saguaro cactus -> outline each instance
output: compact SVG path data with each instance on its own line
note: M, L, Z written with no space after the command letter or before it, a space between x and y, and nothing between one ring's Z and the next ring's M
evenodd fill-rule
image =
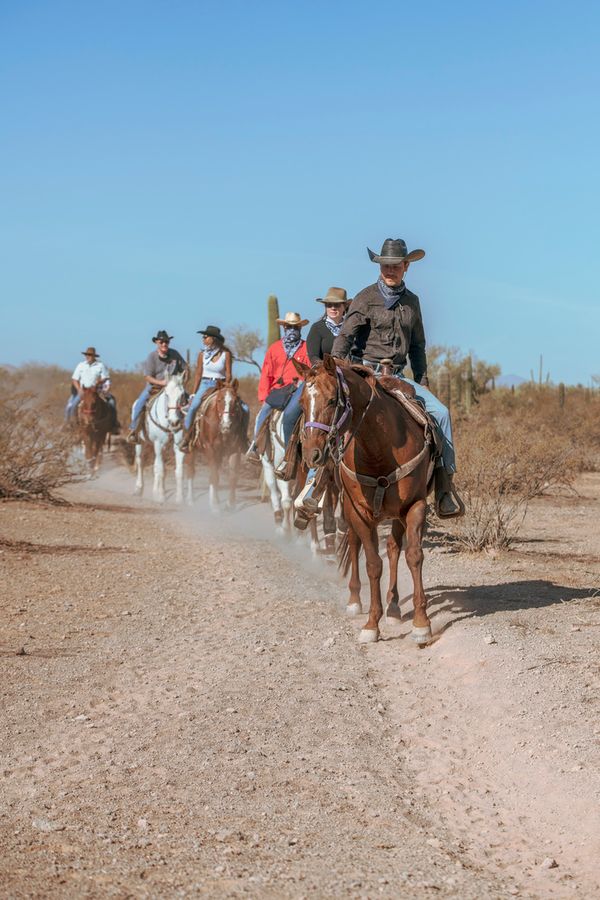
M464 405L467 415L471 411L473 399L473 372L472 357L469 355L467 362L465 381Z
M267 303L268 320L267 331L267 344L268 346L280 339L280 328L276 321L280 317L278 301L276 295L269 295Z

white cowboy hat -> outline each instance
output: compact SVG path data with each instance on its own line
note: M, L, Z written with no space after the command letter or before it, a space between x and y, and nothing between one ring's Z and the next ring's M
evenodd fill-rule
M297 327L301 328L306 325L310 321L307 319L301 319L300 314L296 312L286 312L284 319L277 319L276 321L278 325Z

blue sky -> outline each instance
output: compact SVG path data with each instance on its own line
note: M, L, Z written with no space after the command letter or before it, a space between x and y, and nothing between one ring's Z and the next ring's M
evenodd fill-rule
M406 282L421 298L428 343L455 345L524 378L538 367L540 353L553 381L586 382L600 370L598 281L599 137L598 6L592 3L510 2L492 5L469 2L392 3L182 2L82 2L0 0L0 284L7 335L0 362L45 361L71 367L88 344L96 344L109 367L134 367L152 348L151 335L167 327L178 350L199 348L197 328L243 324L266 332L266 297L277 293L282 313L292 309L313 320L321 308L313 301L331 285L344 286L352 296L377 276L364 248L378 249L388 235L428 251L425 259L411 267Z

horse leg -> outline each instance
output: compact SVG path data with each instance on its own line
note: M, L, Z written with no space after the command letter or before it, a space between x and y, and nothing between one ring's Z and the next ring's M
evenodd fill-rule
M211 449L208 460L209 468L209 500L210 508L213 513L220 512L219 497L219 466L217 457L213 450Z
M281 496L281 503L283 510L283 521L282 525L284 533L288 535L291 533L292 525L291 517L293 502L290 486L290 482L288 482L277 479L277 483Z
M317 519L315 516L310 521L309 525L310 535L311 551L314 557L318 556L320 547L318 534Z
M412 637L420 647L425 646L431 637L431 631L430 620L427 614L427 599L424 591L422 579L422 566L424 556L422 546L423 533L426 520L426 500L418 500L409 510L406 517L406 526L407 544L405 553L406 561L412 576L414 589L413 596L413 604L414 608Z
M278 529L282 529L284 518L278 486L278 482L275 475L273 466L264 455L262 460L264 479L270 495L271 505L273 510L275 523Z
M378 534L376 525L370 526L361 521L354 524L364 548L366 559L366 568L370 584L370 601L369 616L359 635L359 641L363 643L376 642L379 637L379 622L383 614L381 595L381 579L383 564L378 551Z
M193 503L193 480L195 472L194 450L191 446L190 452L184 455L184 461L183 465L184 469L184 481L186 502L190 507Z
M229 489L228 500L226 506L226 510L233 511L236 507L236 493L240 462L240 453L237 452L230 455L228 463Z
M386 617L395 619L400 621L402 616L399 606L399 597L397 584L398 566L404 533L404 525L398 518L392 521L392 530L388 537L386 546L389 564L389 585L386 597Z
M346 612L349 615L354 616L362 613L362 607L360 595L360 591L361 585L359 571L359 553L361 544L358 535L352 526L348 526L347 536L351 568L351 575L349 583L350 596L347 603Z
M155 455L154 464L154 478L153 495L156 502L165 503L165 475L163 451L163 444L158 440L154 440L154 451Z
M134 495L139 496L143 495L143 471L142 456L143 448L141 444L135 444L135 465L136 479L134 491Z
M185 455L179 448L180 441L174 444L175 468L175 481L176 485L175 498L176 503L181 504L183 501L183 472Z

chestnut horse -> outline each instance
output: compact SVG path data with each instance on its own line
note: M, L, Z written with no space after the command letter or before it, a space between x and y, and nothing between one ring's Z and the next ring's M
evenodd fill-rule
M391 378L377 381L371 370L345 363L326 354L323 363L312 368L292 360L305 384L301 401L305 422L302 437L302 452L305 465L317 468L326 465L330 457L338 467L337 474L343 490L343 511L348 528L345 573L351 565L350 592L347 610L350 614L362 613L358 559L361 543L364 549L370 588L369 618L359 635L360 642L378 641L379 622L383 614L381 588L382 563L378 547L378 525L385 520L392 519L392 531L386 543L391 576L387 596L387 615L400 619L397 584L397 570L404 534L406 538L406 559L413 581L413 638L423 647L432 636L422 578L423 551L422 543L431 470L430 466L432 439L385 387L398 389L400 382Z
M193 448L200 450L209 468L209 498L211 509L216 512L219 508L219 472L222 464L227 461L229 475L227 509L232 511L236 505L236 491L240 465L241 452L246 450L245 417L240 398L237 391L239 380L235 379L230 383L218 382L217 386L206 393L195 419L193 437L190 443L189 465L193 467Z
M95 387L81 387L81 398L77 408L78 424L90 476L97 473L102 459L102 453L106 438L112 427L112 413L108 403L101 395Z

